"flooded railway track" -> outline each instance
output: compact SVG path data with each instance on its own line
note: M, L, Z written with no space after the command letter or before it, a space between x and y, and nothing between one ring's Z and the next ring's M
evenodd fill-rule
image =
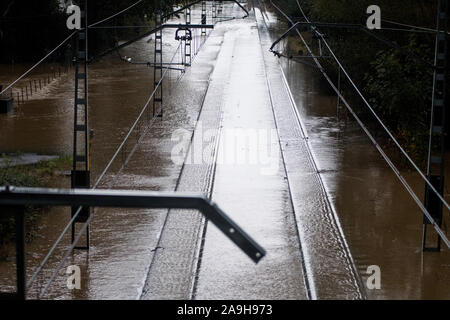
M200 299L362 299L377 297L376 293L367 293L361 276L373 257L365 235L358 230L367 230L364 219L352 213L359 210L356 192L349 187L337 189L338 181L357 175L350 169L340 172L334 137L335 123L321 112L335 102L331 98L316 91L314 75L300 68L292 68L276 58L267 50L282 29L274 14L266 10L263 0L248 1L250 15L244 19L230 19L217 24L215 29L193 47L201 50L190 67L181 74L165 82L164 118L150 116L148 92L154 81L146 66L130 63L131 57L144 60L153 54L145 40L120 50L119 57L110 57L90 67L90 116L97 137L93 144L94 168L98 188L189 192L202 193L217 203L267 250L269 254L256 266L197 211L166 210L98 209L92 223L90 252L75 251L63 266L81 266L82 290L68 290L64 268L54 273L71 239L66 235L28 292L28 298L59 299ZM72 100L71 82L50 88L48 93L33 98L22 106L20 111L0 120L2 127L17 132L16 123L23 124L24 152L36 151L36 146L52 153L67 153L70 149L70 131ZM36 267L68 220L69 210L52 209L40 221L40 235L27 246L27 276L32 275ZM10 288L13 265L10 261L0 263L1 279ZM165 58L170 60L169 52L176 57L181 43L169 40L164 45ZM351 161L358 161L371 156L368 147L357 141L356 147L364 151ZM325 100L315 104L320 110L311 111L308 100L311 96ZM231 5L225 15L238 16L241 8ZM339 192L352 195L351 200L342 203ZM370 230L383 240L387 231ZM383 172L373 160L371 171ZM4 141L8 149L15 149L13 141ZM392 280L397 272L390 270L385 273ZM61 133L58 137L48 135L48 131ZM371 194L384 183L379 183L371 189ZM55 280L50 287L46 287L54 274ZM193 14L198 20L201 13L198 9ZM358 182L363 186L366 180L358 177ZM351 139L360 138L354 131ZM174 36L167 31L165 39ZM371 205L363 204L369 213ZM385 195L387 203L393 195ZM228 150L230 140L234 149ZM256 162L251 157L255 150ZM45 137L41 142L39 132Z

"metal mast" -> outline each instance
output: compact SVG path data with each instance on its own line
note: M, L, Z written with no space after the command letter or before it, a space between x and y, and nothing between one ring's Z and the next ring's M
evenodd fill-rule
M157 114L158 118L163 116L163 109L162 105L163 101L163 88L162 79L163 73L162 40L162 28L155 32L154 66L154 86L155 94L153 100L153 117ZM155 27L162 26L162 9L161 5L160 0L155 0ZM159 107L160 112L157 113Z
M427 173L427 177L432 184L441 195L443 195L444 187L445 163L445 145L446 125L445 121L446 113L446 106L448 102L446 98L446 75L448 51L447 35L448 29L449 0L438 0L438 6L437 29L436 37L434 77L431 116L431 122L429 147ZM443 208L442 203L438 197L433 193L430 187L426 184L424 202L425 206L435 220L438 225L442 226ZM441 243L440 237L437 237L437 242L435 247L427 247L427 227L432 223L424 216L423 237L423 251L440 251Z
M201 6L201 23L202 25L206 25L207 19L207 14L206 1L202 1ZM206 28L202 28L201 31L201 36L205 36L206 34Z
M74 123L73 158L73 168L71 174L71 188L90 188L90 169L89 146L88 121L88 29L87 12L88 0L84 0L84 6L81 10L81 18L83 29L79 30L76 37L75 75ZM78 215L72 225L72 244L74 240L75 230L75 223L85 223L90 216L90 207L72 207L72 217L78 213ZM89 225L86 234L86 246L76 248L79 249L89 249Z
M217 8L216 1L214 0L212 0L212 18L215 19L217 18Z
M191 38L186 38L185 43L185 65L187 66L191 66L192 60L192 59ZM191 9L187 7L185 15L186 17L186 25L190 25L191 23Z

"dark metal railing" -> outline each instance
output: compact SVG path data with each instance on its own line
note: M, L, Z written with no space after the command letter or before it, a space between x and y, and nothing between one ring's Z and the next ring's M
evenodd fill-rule
M0 207L5 211L14 210L16 222L16 255L17 289L16 293L0 293L0 299L25 299L26 295L25 276L25 250L24 213L20 208L26 205L59 206L120 207L124 208L179 209L198 209L208 220L213 223L251 259L257 264L265 255L265 250L248 235L213 202L203 195L179 193L168 193L118 190L113 191L77 189L54 189L7 187L0 187Z

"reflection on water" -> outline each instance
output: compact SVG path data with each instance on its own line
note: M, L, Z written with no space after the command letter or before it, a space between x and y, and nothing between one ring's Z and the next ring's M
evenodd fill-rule
M364 133L353 119L348 119L344 107L338 108L337 97L332 94L328 84L319 71L302 64L280 59L281 63L309 137L317 164L331 201L337 211L344 233L357 268L365 284L368 278L367 269L369 265L378 265L381 270L381 290L366 290L369 299L450 299L450 252L446 247L439 253L422 253L422 213L392 171ZM424 181L416 174L405 170L402 174L420 198L423 199ZM280 35L288 27L280 24L274 14L267 11L265 15L271 33ZM445 212L443 227L446 231L449 219ZM450 198L447 192L445 197L448 202ZM281 42L281 46L287 46L287 42ZM446 176L450 175L447 169Z
M306 126L316 159L332 202L336 208L349 246L363 280L367 279L366 269L370 265L379 265L382 273L381 290L367 290L369 298L410 299L450 299L450 253L446 248L440 253L421 253L422 217L419 210L367 138L353 121L338 120L336 99L326 90L319 74L302 65L283 61L283 66L300 113ZM91 252L77 252L67 263L82 266L82 290L70 292L65 286L64 267L52 288L48 298L92 298L134 298L138 293L142 279L135 275L146 275L146 268L166 212L139 210L104 210L94 219ZM93 173L98 175L137 115L150 93L153 71L145 67L122 63L114 56L90 67L90 121L95 131ZM48 93L37 94L10 114L0 116L0 152L18 151L48 154L70 154L72 146L73 114L73 76L69 75L47 87ZM183 89L186 94L172 107L177 108L176 116L165 125L158 125L143 145L118 184L121 188L170 189L177 179L178 169L160 160L167 157L167 146L158 138L170 136L170 126L194 118L197 110L185 111L186 100L200 95L205 86L201 81ZM27 276L31 275L69 219L69 209L52 209L41 218L38 237L27 246ZM36 298L37 293L44 285L70 242L68 236L30 292L29 298ZM14 260L11 256L7 262L0 262L0 290L11 290L14 283ZM122 53L140 60L152 58L152 45L142 41ZM419 196L423 196L423 183L414 173L402 173L414 187ZM0 67L0 82L7 83L5 74L13 70L9 67ZM213 68L209 66L202 69L192 69L203 79ZM277 23L275 16L268 13L269 22ZM167 51L170 56L176 44L172 42ZM18 73L22 67L17 65L13 71ZM173 35L169 33L165 39L172 39ZM212 52L211 65L216 53ZM198 100L191 105L200 105Z
M135 299L142 288L166 212L165 210L134 210L100 209L96 214L91 227L91 246L89 252L77 251L67 260L44 299ZM185 77L196 77L198 82L177 81L181 72L173 70L168 71L164 87L167 112L163 121L155 121L118 180L114 174L107 175L101 187L115 180L114 188L156 190L173 190L181 168L169 161L171 144L170 138L173 131L181 127L190 130L197 116L217 52L217 47L203 49L202 63L195 63ZM89 115L90 127L94 130L92 182L98 177L144 106L153 90L153 70L145 65L134 65L121 61L116 53L89 67ZM72 72L55 81L44 90L35 94L25 103L20 105L10 114L0 116L0 152L35 152L41 154L71 154L73 139L73 118L74 84ZM35 240L26 245L27 279L31 276L70 219L70 209L52 208L40 218L38 231ZM70 231L28 292L28 298L35 299L46 284L70 244ZM12 291L15 284L15 266L14 247L11 245L8 260L0 262L0 291ZM154 42L144 39L125 49L121 50L120 54L133 57L133 61L153 61ZM67 265L80 265L82 274L81 289L72 291L67 288L65 271ZM174 40L174 30L164 30L163 62L170 61L179 43ZM10 66L2 66L0 80L7 84L13 80ZM125 148L124 158L129 154L138 137L134 131ZM116 172L124 160L120 154L111 171ZM145 117L147 124L151 119L152 103ZM27 68L15 65L15 75ZM67 188L71 185L68 177L62 177ZM199 20L200 11L193 13L193 18ZM173 62L181 63L179 54ZM39 70L32 75L39 75Z
M336 98L329 93L328 85L321 76L309 67L294 62L282 61L283 66L300 113L303 118L318 165L332 202L337 210L348 243L358 269L365 283L367 279L367 266L378 265L381 269L382 282L380 290L367 290L370 299L450 299L450 252L446 248L440 253L422 253L422 215L420 210L366 136L356 123L351 120L346 121L343 110L338 111ZM423 198L424 183L416 173L402 172L419 196Z

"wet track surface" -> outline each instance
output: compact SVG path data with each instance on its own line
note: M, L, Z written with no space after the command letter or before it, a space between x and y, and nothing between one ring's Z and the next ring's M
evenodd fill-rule
M267 255L257 266L216 228L195 211L102 209L97 211L91 227L91 248L89 252L77 251L71 256L44 297L48 299L304 299L417 298L448 298L449 268L448 249L437 256L420 252L422 219L417 209L368 141L351 121L344 124L336 118L336 100L324 90L318 74L304 66L277 60L267 49L280 29L276 17L257 1L249 1L250 17L218 23L202 47L192 66L179 79L179 72L171 71L165 86L164 119L151 119L151 113L146 114L148 129L143 126L132 138L99 188L198 192L207 194L235 221L267 250ZM100 174L136 118L151 92L153 70L144 66L124 63L115 54L90 67L90 122L95 132L93 159L94 178ZM70 154L72 142L73 79L69 73L8 115L0 118L2 151L38 152L45 154ZM27 245L27 278L31 275L70 218L70 211L53 208L41 218L38 237ZM70 243L69 233L27 294L33 300L48 280ZM154 44L145 39L119 52L138 60L152 60ZM364 287L367 265L381 265L383 290L367 291ZM14 255L0 263L0 289L10 289L14 283ZM65 268L69 265L80 265L82 273L82 289L70 291L66 286ZM177 47L172 31L165 31L164 60L170 60ZM244 14L237 5L225 5L224 15L240 17ZM419 190L422 186L414 175L408 175ZM174 147L181 151L173 162ZM198 9L193 15L193 20L200 18Z
M267 256L256 266L242 253L237 250L214 226L208 224L202 257L196 294L197 299L304 299L306 295L301 266L301 258L291 202L278 142L266 81L258 33L253 16L237 22L228 31L223 45L225 50L223 60L218 62L228 66L226 86L222 97L216 97L222 101L223 116L217 165L213 189L213 200L222 205L223 209L252 235L268 252ZM232 151L226 148L236 130L242 130L248 134L241 145L235 145ZM257 150L253 150L255 145L251 139L251 134L261 131L265 137L258 136ZM258 160L252 165L250 159L252 151ZM238 156L243 157L244 161L238 163ZM234 153L233 159L229 159L230 152Z
M308 66L283 59L279 59L281 64L306 132L317 167L333 208L339 217L342 229L346 239L364 288L368 278L367 267L373 265L379 265L382 276L380 290L365 290L368 299L449 299L450 269L450 251L444 247L440 253L422 252L422 215L420 210L405 190L395 175L360 128L346 112L344 107L337 108L337 99L330 89L320 72ZM268 5L261 6L267 25L274 40L287 29L287 25L279 20ZM423 199L423 181L413 172L402 169L402 173L419 197ZM444 230L449 220L444 219ZM445 197L448 202L449 196L447 191ZM447 167L446 176L450 174Z

